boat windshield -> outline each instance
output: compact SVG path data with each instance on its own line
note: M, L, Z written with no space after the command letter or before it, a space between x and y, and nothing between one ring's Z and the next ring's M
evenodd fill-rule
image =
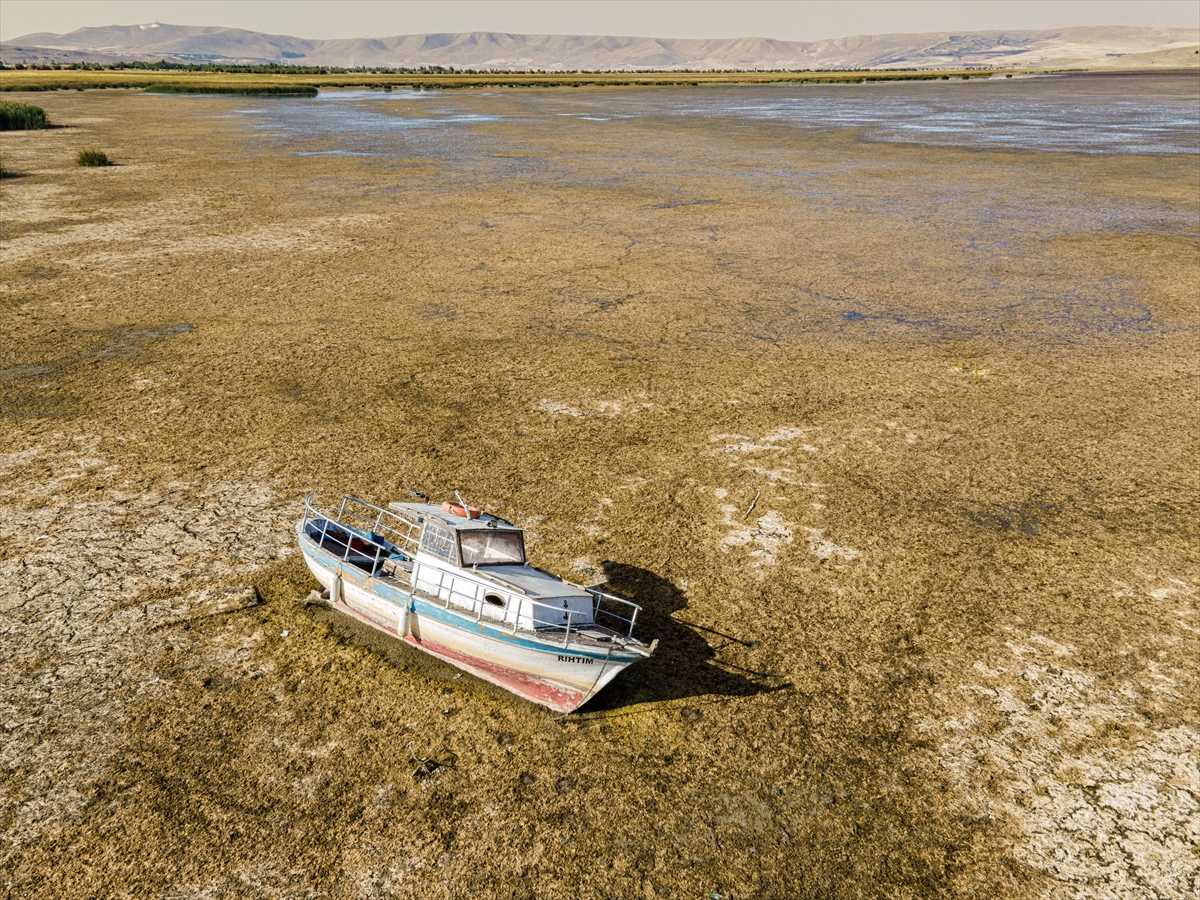
M519 565L525 562L522 532L513 530L473 529L459 534L463 566L482 565Z

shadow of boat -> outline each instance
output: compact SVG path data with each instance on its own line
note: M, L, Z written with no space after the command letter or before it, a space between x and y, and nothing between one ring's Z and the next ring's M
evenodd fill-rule
M687 597L672 582L644 568L608 560L604 564L605 588L642 606L635 633L643 640L659 639L659 646L654 656L632 667L580 709L584 712L601 712L639 703L672 701L701 696L745 697L786 689L789 685L777 676L745 670L739 671L731 664L717 663L713 639L746 645L744 641L717 631L679 621L673 614L688 608Z

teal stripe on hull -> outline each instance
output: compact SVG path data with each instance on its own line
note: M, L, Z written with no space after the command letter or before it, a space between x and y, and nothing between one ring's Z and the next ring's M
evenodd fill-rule
M551 645L524 637L488 624L485 620L476 622L371 577L355 566L346 564L338 557L314 545L306 535L301 535L300 545L303 554L314 559L321 568L337 573L347 582L402 609L407 607L417 615L435 620L467 633L473 633L508 645L550 654L564 654L603 661L607 659L623 662L632 662L642 658L639 654L623 652L614 647L611 653L586 651L571 647L565 648L560 645Z

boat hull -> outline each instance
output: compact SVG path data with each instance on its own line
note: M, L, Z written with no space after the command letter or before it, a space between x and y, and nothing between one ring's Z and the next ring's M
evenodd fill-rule
M571 712L588 701L626 667L646 655L616 647L605 648L568 642L565 646L526 631L513 632L508 628L458 611L441 600L382 582L317 546L298 528L298 540L309 570L330 595L330 605L372 627L396 637L448 663L533 702L562 713Z

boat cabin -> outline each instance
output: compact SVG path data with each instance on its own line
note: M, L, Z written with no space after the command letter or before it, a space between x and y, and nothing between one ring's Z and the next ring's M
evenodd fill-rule
M484 617L521 628L538 629L563 627L569 623L574 626L592 622L593 596L586 591L526 564L522 529L496 517L453 506L464 515L433 504L394 503L389 506L403 518L419 522L422 526L410 577L413 588Z

